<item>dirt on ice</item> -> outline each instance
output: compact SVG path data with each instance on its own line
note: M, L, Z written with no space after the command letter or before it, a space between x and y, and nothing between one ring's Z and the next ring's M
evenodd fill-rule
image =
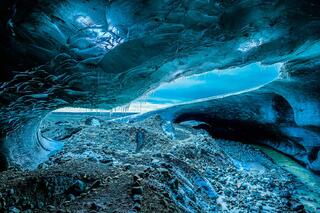
M306 212L305 207L294 194L298 183L296 178L278 166L266 155L252 146L230 141L215 140L203 130L197 130L188 125L167 123L158 116L140 122L132 123L121 123L94 118L72 123L66 121L62 123L47 123L42 134L48 137L54 133L58 137L64 142L64 147L33 171L27 171L22 168L12 167L7 171L0 173L0 212L7 212L143 212Z

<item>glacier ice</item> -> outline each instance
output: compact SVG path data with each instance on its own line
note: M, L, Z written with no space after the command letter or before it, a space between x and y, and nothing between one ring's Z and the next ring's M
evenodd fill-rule
M78 107L110 109L126 104L155 88L162 82L170 81L180 77L217 69L223 71L232 67L240 67L253 63L271 64L278 63L283 64L281 78L256 91L197 104L173 107L166 111L160 111L165 120L200 120L209 123L223 123L222 127L238 124L247 129L253 125L248 121L253 121L257 125L276 125L290 121L294 125L275 128L295 142L285 143L267 140L269 145L277 148L293 144L292 150L303 150L294 156L314 170L318 170L319 136L320 117L318 76L319 42L319 2L315 0L305 1L286 1L258 0L253 2L244 0L232 1L208 0L210 1L142 0L120 0L108 1L98 0L78 1L74 0L56 1L42 0L39 4L24 0L14 3L8 0L3 0L0 8L6 8L1 15L0 49L5 53L0 64L2 73L0 83L0 129L4 153L12 164L19 159L19 150L36 155L38 142L36 129L41 119L49 112L62 107ZM188 113L189 106L197 106L198 114ZM277 102L285 103L286 110L277 108ZM313 138L305 137L306 132L312 132ZM211 111L214 105L219 105L218 110ZM181 108L185 113L177 118ZM234 112L229 113L230 107L235 107ZM149 114L138 117L144 119ZM296 133L292 133L296 128L300 129ZM205 114L209 119L203 120ZM226 115L222 119L219 115ZM307 161L305 155L309 156Z

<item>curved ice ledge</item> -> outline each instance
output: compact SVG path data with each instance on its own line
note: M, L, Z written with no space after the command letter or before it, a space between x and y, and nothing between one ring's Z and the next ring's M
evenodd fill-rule
M4 145L9 163L9 166L17 166L23 169L31 170L36 169L38 165L46 161L50 156L63 147L63 142L57 141L44 137L41 133L40 128L43 118L39 118L37 119L33 119L26 123L16 130L10 134L5 138Z

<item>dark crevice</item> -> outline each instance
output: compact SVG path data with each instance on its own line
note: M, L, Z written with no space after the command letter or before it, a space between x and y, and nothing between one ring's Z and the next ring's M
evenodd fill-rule
M6 152L3 145L4 143L3 139L5 138L5 135L1 130L0 128L0 172L7 170L8 166L8 162L7 159L5 152L6 154Z
M183 121L191 120L195 120L207 123L208 127L206 128L211 135L216 138L239 141L247 143L256 143L256 141L260 141L266 139L277 141L287 137L281 133L278 129L276 125L264 125L257 122L251 121L227 120L217 118L213 120L209 119L207 115L199 114L192 114L186 113L178 117L178 118L175 122L179 123Z
M277 135L272 135L273 133L271 131L267 132L253 130L251 136L243 137L244 136L249 135L249 133L239 133L242 131L233 131L229 128L225 129L226 128L215 128L208 124L201 124L193 128L198 129L202 129L209 133L212 138L216 139L220 139L234 141L238 141L245 144L257 145L262 146L266 146L281 153L286 156L303 166L307 166L306 163L274 147L280 146L280 144L284 144L288 147L294 148L295 149L299 149L301 154L306 153L306 149L295 141L292 140L285 136L279 134ZM316 160L319 148L313 151L309 157L310 162ZM274 146L263 143L263 137L273 137L272 142Z
M0 172L7 170L8 166L8 163L5 155L1 153L0 154Z
M262 141L266 139L274 141L280 141L285 139L286 137L272 128L271 127L267 128L253 128L257 125L253 124L245 124L243 123L239 125L237 124L230 126L224 127L221 125L199 124L201 125L194 127L197 129L203 129L207 131L213 138L220 139L239 141L243 143L258 144Z
M310 152L308 156L308 158L311 163L315 161L316 160L317 160L318 153L320 152L320 146L318 147L313 147Z
M276 122L280 124L285 124L294 123L294 112L291 106L287 100L283 97L279 95L276 95L273 100L272 106L273 104L273 108L277 114L277 120Z
M210 112L204 113L191 112L183 113L176 118L173 122L179 123L190 120L194 120L204 122L207 124L205 125L201 125L196 128L202 128L208 131L214 138L218 138L230 140L240 141L240 142L257 144L261 141L267 140L272 141L285 141L292 140L292 138L287 136L279 130L279 126L287 127L296 126L294 119L294 112L292 107L287 100L283 97L277 94L276 93L271 102L273 111L276 116L275 123L266 123L264 124L258 121L254 120L249 120L245 119L241 120L237 119L225 119L220 115L210 115Z

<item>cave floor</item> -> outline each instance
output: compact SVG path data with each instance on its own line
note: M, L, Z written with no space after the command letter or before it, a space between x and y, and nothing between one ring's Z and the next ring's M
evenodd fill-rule
M65 121L57 123L48 122L42 134L48 137L53 134L58 138L64 138L64 147L59 152L53 153L51 157L34 171L26 171L21 168L13 167L0 174L0 211L7 212L307 212L317 212L316 206L317 200L309 198L309 206L301 202L301 196L296 193L303 185L297 178L276 164L265 154L253 146L231 141L215 140L203 130L196 130L189 126L177 124L172 124L173 132L164 131L167 124L157 116L143 121L130 124L99 120L94 122L81 121L75 123ZM307 197L308 190L304 192Z

